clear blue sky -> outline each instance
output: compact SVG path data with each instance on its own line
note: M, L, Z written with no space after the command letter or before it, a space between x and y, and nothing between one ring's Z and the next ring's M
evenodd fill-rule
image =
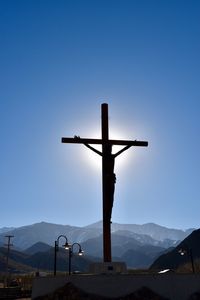
M199 137L200 127L199 115L200 111L200 1L152 0L86 0L82 1L52 0L0 0L0 132L1 136L0 159L0 197L1 201L0 226L21 226L43 221L62 224L84 226L102 219L101 170L96 165L96 160L84 146L61 144L61 137L77 135L84 137L100 137L100 105L104 102L109 104L110 133L121 139L149 140L149 148L131 148L122 157L122 163L116 166L117 182L112 222L141 224L151 222L166 226L179 228L200 227L200 159L199 155L200 141Z

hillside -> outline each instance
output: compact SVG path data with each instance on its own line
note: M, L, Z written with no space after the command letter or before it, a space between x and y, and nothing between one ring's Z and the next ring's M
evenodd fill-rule
M98 236L101 232L101 230L92 229L86 229L84 228L66 225L62 225L43 222L38 223L31 225L25 226L14 229L5 233L8 234L15 235L13 240L14 246L22 250L24 250L30 247L34 244L38 242L42 242L50 245L54 245L54 241L58 238L59 235L66 235L70 242L72 243L76 241L81 242L90 238ZM0 244L3 244L5 242L4 233L0 234Z
M143 244L143 243L133 238L128 237L121 235L117 232L112 234L112 251L113 261L122 261L126 262L127 266L131 268L148 268L153 261L162 253L167 250L164 248L147 244ZM98 257L102 259L103 248L102 243L102 235L93 239L90 239L82 243L82 247L87 255L94 256Z
M26 254L12 249L12 251L10 251L9 258L9 265L8 265L10 273L20 273L32 272L36 271L30 266L26 264L26 260L28 257ZM6 266L6 261L7 249L3 247L0 247L0 272L6 272L7 264Z
M42 242L37 242L37 243L26 249L24 252L31 255L39 252L46 252L50 250L51 248L51 246L46 244Z
M192 258L194 261L194 268L199 268L200 254L200 229L194 231L186 238L175 248L169 252L158 257L151 266L150 269L153 270L161 270L166 269L179 270L184 269L184 265L188 266L190 271L192 271ZM179 253L182 253L185 252L185 253L186 254L182 255Z
M54 248L49 248L51 249L45 252L40 251L36 253L28 255L27 253L21 252L11 249L9 256L9 265L8 265L10 273L27 273L39 271L49 271L53 272L54 266ZM78 270L83 272L87 272L90 264L94 259L94 258L87 256L78 257L75 253L71 261L72 265L72 271ZM68 251L60 248L57 254L57 271L68 271ZM0 272L6 272L6 262L7 248L0 248Z

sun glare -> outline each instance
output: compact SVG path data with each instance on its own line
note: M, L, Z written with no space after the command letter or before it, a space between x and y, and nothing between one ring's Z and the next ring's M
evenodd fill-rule
M84 151L82 151L83 159L89 163L91 167L99 171L101 171L102 167L102 157L96 153L89 149L85 147ZM115 170L118 170L123 168L127 165L131 158L127 150L123 153L116 157L115 164ZM117 139L119 140L126 139L123 134L123 133L117 130L110 130L109 139ZM121 150L125 146L113 146L112 151L113 155L114 154ZM100 138L98 134L95 134L95 130L88 135L88 136L92 138ZM96 149L101 152L102 152L102 146L100 145L92 145L92 147Z

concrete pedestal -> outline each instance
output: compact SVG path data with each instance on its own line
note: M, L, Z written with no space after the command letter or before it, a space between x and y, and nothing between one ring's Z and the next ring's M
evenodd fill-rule
M93 263L91 264L89 269L89 273L94 274L123 274L127 273L127 271L126 264L123 262L104 262L102 263Z

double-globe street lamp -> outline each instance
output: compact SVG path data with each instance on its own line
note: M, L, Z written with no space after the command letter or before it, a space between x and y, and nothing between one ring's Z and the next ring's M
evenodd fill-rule
M66 236L65 235L61 235L55 240L54 253L54 276L56 276L57 264L57 253L59 250L59 242L60 238L64 238L65 240L65 244L62 246L67 250L69 250L69 254L68 258L69 258L68 264L68 268L69 276L71 273L71 259L74 253L74 246L77 246L78 248L78 255L81 256L82 256L84 251L82 249L80 244L76 242L72 244L72 245L68 243L68 240Z

